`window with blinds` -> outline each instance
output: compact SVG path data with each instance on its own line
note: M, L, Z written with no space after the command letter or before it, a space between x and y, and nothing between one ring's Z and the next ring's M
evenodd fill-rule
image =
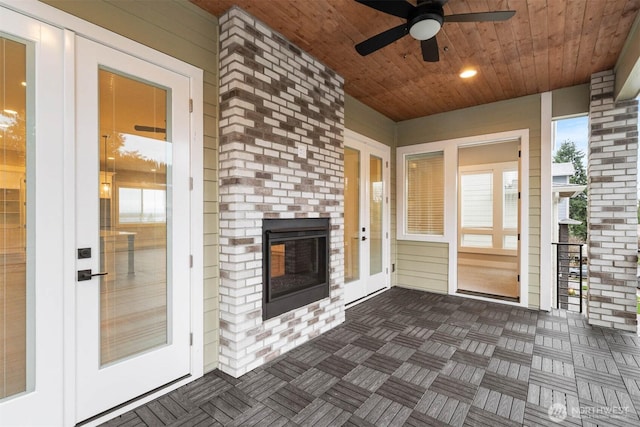
M434 235L440 236L444 235L444 152L435 152L410 155L405 157L406 185L406 195L405 224L407 234Z

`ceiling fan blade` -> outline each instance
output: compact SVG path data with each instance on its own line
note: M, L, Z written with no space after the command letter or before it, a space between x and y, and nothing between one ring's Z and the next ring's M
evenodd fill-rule
M422 52L423 60L427 62L439 62L439 51L436 37L435 36L429 39L421 41L421 48Z
M480 22L503 21L507 20L514 16L516 12L512 10L507 11L502 11L484 12L450 15L444 17L444 22Z
M356 45L355 48L360 55L365 56L390 44L409 33L407 24L403 24L396 27L394 27L368 39Z
M390 0L392 1L361 0L355 0L364 5L365 5L382 12L399 17L406 19L408 19L410 12L416 7L406 1Z

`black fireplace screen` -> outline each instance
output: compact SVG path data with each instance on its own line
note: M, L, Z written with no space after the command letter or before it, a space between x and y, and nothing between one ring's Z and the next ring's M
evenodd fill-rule
M263 247L264 251L263 278L263 318L267 319L329 296L328 273L328 257L329 219L289 219L263 220Z

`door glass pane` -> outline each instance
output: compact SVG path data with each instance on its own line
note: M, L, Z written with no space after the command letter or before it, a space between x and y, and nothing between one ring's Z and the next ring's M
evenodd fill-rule
M345 257L345 283L359 279L360 275L359 271L360 255L360 185L359 181L360 173L360 151L345 147L345 182L344 186L345 212L344 216L345 226L344 249Z
M32 303L27 281L26 208L27 129L32 118L27 119L27 45L0 36L0 399L22 392L27 391L27 362L28 342L33 334L27 332L28 326L33 320L28 308Z
M383 226L383 186L382 159L374 156L370 156L370 172L369 177L370 187L369 191L370 229L369 238L370 236L370 274L373 275L382 272Z
M100 257L101 271L109 273L101 278L100 306L101 314L100 338L101 364L107 364L169 342L167 324L169 314L167 300L170 289L167 266L170 257L167 238L170 227L169 217L171 196L170 192L171 144L166 138L169 94L167 90L105 70L99 70L100 150L99 192L100 198Z

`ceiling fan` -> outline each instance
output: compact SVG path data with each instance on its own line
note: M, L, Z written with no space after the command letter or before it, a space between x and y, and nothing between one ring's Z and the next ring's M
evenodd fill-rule
M450 15L444 16L443 7L448 0L418 0L416 7L405 0L391 0L387 1L371 0L355 0L360 3L382 12L405 19L406 23L382 32L356 45L355 49L360 55L365 56L392 43L408 34L420 41L423 59L428 62L437 62L439 58L438 44L435 36L445 22L480 22L503 21L508 19L515 15L515 11L510 10L504 11L481 12Z

